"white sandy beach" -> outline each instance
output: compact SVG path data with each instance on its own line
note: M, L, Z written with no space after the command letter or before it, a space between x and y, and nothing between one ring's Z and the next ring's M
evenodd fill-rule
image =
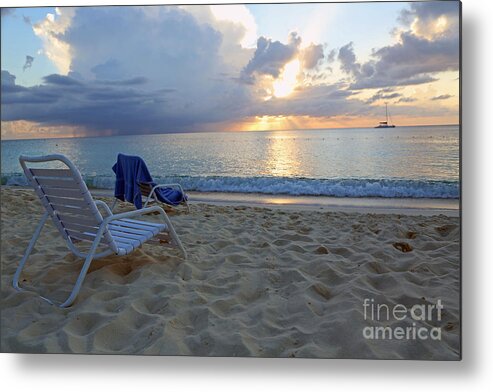
M328 206L310 209L290 205L273 208L266 206L193 203L191 213L175 212L170 217L189 254L185 262L176 251L147 244L127 257L109 257L94 261L74 306L62 310L41 300L34 293L14 291L11 284L14 272L42 213L41 205L30 190L3 187L1 191L1 280L2 286L1 349L5 352L26 352L279 357L429 359L455 360L460 356L460 225L458 217L441 214L410 214L395 209L389 214L336 210ZM363 337L363 329L370 324L363 316L365 298L392 305L434 304L439 298L444 307L441 319L422 325L441 327L441 340L368 340ZM51 222L45 229L21 279L21 285L35 288L44 295L61 300L68 294L83 262L71 254ZM132 208L122 203L118 211ZM399 322L393 320L384 325L396 326Z

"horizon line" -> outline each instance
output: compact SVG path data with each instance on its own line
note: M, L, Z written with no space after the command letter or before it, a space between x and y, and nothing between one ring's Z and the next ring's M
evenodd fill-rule
M186 134L190 134L221 133L241 133L264 132L296 131L318 131L325 130L348 129L386 129L384 128L377 128L373 126L368 127L340 127L318 128L292 128L288 129L264 130L228 130L206 131L192 131L174 132L140 133L105 135L91 135L71 136L28 138L1 138L0 142L7 141L34 140L43 140L52 139L56 140L61 139L84 139L91 138L110 137L133 136L167 135ZM461 126L461 123L449 123L447 124L421 124L397 126L391 129L410 127L426 127L449 126Z

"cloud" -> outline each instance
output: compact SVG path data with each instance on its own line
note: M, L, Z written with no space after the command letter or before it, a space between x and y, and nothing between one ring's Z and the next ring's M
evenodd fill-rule
M119 80L99 80L100 84L115 85L119 85L123 86L125 85L129 86L134 85L142 85L147 83L150 81L145 77L134 77L134 78ZM168 91L176 91L176 89L168 89Z
M61 9L35 26L35 32L44 39L44 50L59 67L61 72L46 76L41 85L30 88L16 86L9 89L2 86L2 121L25 120L51 126L82 126L87 134L111 134L174 132L195 130L203 124L231 120L242 116L246 108L253 99L250 88L234 81L233 76L238 75L253 53L252 49L244 48L241 44L243 37L241 22L217 21L207 7L194 7L204 11L204 15L195 15L180 7L92 7ZM231 52L226 58L222 52L225 42ZM234 31L238 33L234 36L224 36L222 31ZM45 107L39 105L44 97L47 101ZM59 46L64 49L52 51ZM237 59L243 59L240 65Z
M86 134L97 134L101 131L112 130L114 134L124 134L131 133L138 129L152 132L169 131L184 123L183 119L179 120L175 118L171 110L163 114L161 107L169 101L169 92L157 91L143 91L123 83L114 85L95 81L86 81L82 82L63 75L54 74L44 77L45 84L31 87L24 87L13 84L2 84L2 121L17 121L21 120L41 123L47 125L65 125L82 127L86 129ZM2 72L8 82L12 82L12 78Z
M369 61L358 60L353 42L331 51L325 42L302 45L302 37L293 31L283 43L264 36L248 44L256 27L249 11L243 5L236 8L238 15L205 6L162 6L132 7L102 7L60 8L32 27L42 41L44 54L56 64L58 72L44 77L40 85L29 87L15 85L15 76L2 70L2 121L11 124L21 121L31 124L28 128L35 131L34 123L51 132L55 127L65 127L86 135L180 132L214 129L215 124L226 124L257 116L312 116L317 117L377 115L375 106L367 104L383 99L410 103L412 98L404 96L393 87L434 81L438 72L456 69L458 60L458 42L449 32L437 34L431 39L411 27L416 17L398 34L399 40L390 45L375 49ZM338 83L326 70L337 60L347 77ZM358 98L359 89L376 88L368 100ZM413 105L399 105L410 115L433 111L429 109L418 113ZM274 83L284 82L287 95L275 94ZM421 9L409 7L409 12L420 13Z
M401 98L396 102L401 103L411 103L417 101L417 99L412 97L403 97Z
M341 70L348 74L358 77L360 74L361 65L357 62L355 53L354 52L353 41L344 46L339 49L338 58L341 66Z
M1 86L14 86L16 77L5 70L2 70L1 73Z
M457 71L459 67L458 7L456 2L426 2L422 3L411 3L410 8L402 12L400 20L409 24L408 29L397 33L398 43L386 46L373 50L370 60L364 63L358 62L352 41L339 49L338 58L342 71L352 78L350 89L383 88L381 87L416 85L435 81L437 73L448 71ZM436 27L432 33L430 25ZM453 3L445 5L441 3Z
M76 85L79 86L83 84L79 81L70 77L57 74L52 74L47 76L46 76L42 79L44 79L45 83L53 85L62 86L72 86Z
M71 9L70 24L63 17L64 9L45 24L70 55L68 71L45 76L41 85L28 88L16 86L9 89L2 86L2 121L34 121L45 126L83 127L85 135L177 132L195 130L202 124L231 120L242 116L252 98L250 89L232 80L232 76L241 72L242 66L226 61L221 54L222 44L227 39L211 24L178 7L88 7L80 9ZM244 57L246 62L252 51L241 46L242 34L237 34L237 45L232 45L231 57ZM11 81L13 77L2 73L2 78ZM47 40L45 50L55 41ZM221 28L225 29L228 22L221 21ZM64 23L63 29L55 24ZM215 19L205 19L212 23ZM53 33L63 30L63 34Z
M106 61L91 68L90 70L94 75L98 79L113 79L118 75L122 73L121 68L120 62L113 58L111 58Z
M336 53L337 55L337 50L335 49L333 49L328 53L327 58L327 63L332 63L335 59Z
M226 36L237 34L236 41L240 43L243 47L254 47L257 40L257 28L255 20L253 16L245 5L237 4L230 4L228 5L211 5L209 8L215 19L215 21L220 23L215 23L216 27ZM190 8L199 8L193 6Z
M297 90L289 100L273 98L267 101L260 102L252 106L249 114L260 116L297 116L330 117L344 115L359 115L372 113L375 109L362 101L353 97L353 92L341 88L344 86L336 84L334 85L322 84L324 85L313 85Z
M431 100L435 101L438 100L446 100L453 97L453 95L447 94L442 94L444 95L440 95L432 97Z
M438 37L458 37L459 29L459 22L458 18L460 5L458 1L431 1L429 2L419 2L409 3L409 8L403 10L400 15L399 19L402 24L409 26L415 35L429 39L434 39Z
M14 13L15 9L16 8L6 8L2 7L1 6L0 11L1 18L3 18Z
M269 75L275 78L279 77L281 71L287 62L294 58L298 51L302 39L293 31L289 36L287 44L284 44L279 41L274 41L262 36L257 41L257 47L253 57L244 68L242 72L242 77L246 80L251 82L253 74L265 75Z
M257 27L253 16L245 5L235 4L231 5L212 5L208 6L186 5L177 7L193 16L199 24L213 26L213 28L221 34L221 41L219 50L219 54L230 66L240 69L247 63L253 54L257 39Z
M73 54L70 47L69 43L65 41L64 36L65 32L71 24L72 19L75 13L75 9L70 7L58 8L57 6L55 14L50 13L40 22L33 24L33 32L42 40L44 48L43 52L55 65L58 68L59 72L66 75L70 70L70 66Z
M179 90L158 88L150 90L144 77L118 81L96 80L78 80L68 76L54 74L46 76L43 84L31 87L15 86L15 77L4 70L2 74L2 98L1 105L2 121L7 122L26 121L44 126L78 128L80 136L119 134L180 132L194 130L197 126L205 123L237 119L238 109L247 106L237 97L227 95L221 103L221 98L202 103L197 110L194 102L183 102L179 96Z
M76 126L69 126L59 127L40 124L22 120L18 121L2 122L1 133L1 137L6 140L11 139L32 139L33 137L42 138L80 136L84 134L84 129Z
M416 36L408 32L400 34L400 42L393 45L383 47L374 51L372 55L373 59L362 65L358 64L350 55L346 55L346 63L343 69L354 77L354 81L350 87L353 89L376 88L380 87L414 85L432 82L437 79L432 75L446 71L455 71L459 69L459 42L455 39L441 39L432 41Z
M290 94L295 85L304 81L308 83L321 81L324 76L319 72L325 61L324 44L316 44L302 45L302 37L296 32L292 32L288 35L287 44L261 36L257 41L257 47L251 58L243 68L239 77L235 79L242 83L258 87L259 93L264 99L276 95L284 97ZM329 55L333 61L334 53L330 51Z
M23 71L27 71L25 70L32 67L33 60L34 62L34 57L27 55L26 54L26 58L25 63L23 67Z
M398 98L402 96L402 94L395 92L393 92L393 89L383 89L378 91L368 99L365 102L370 104L380 100L390 100Z
M336 121L342 118L360 119L369 126L375 125L371 122L381 120L382 110L381 106L370 105L364 100L358 98L357 93L344 89L344 84L335 84L333 85L312 85L299 90L288 100L273 98L267 101L252 106L250 113L257 116L279 116L283 117L292 116L308 117ZM410 105L396 105L391 108L392 118L422 118L429 117L454 116L458 113L454 109L430 105L426 106Z
M324 58L324 49L322 44L311 44L303 50L302 55L302 60L303 68L308 69L312 69L317 67L321 62Z

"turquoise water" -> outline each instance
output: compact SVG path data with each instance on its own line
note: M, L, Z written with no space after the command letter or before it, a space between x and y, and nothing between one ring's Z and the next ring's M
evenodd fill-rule
M152 135L5 141L1 142L2 183L25 185L18 159L19 155L41 155L60 153L69 157L78 167L89 185L100 188L112 188L114 177L111 169L119 152L143 157L157 182L180 182L187 190L304 195L320 195L340 197L362 197L459 198L459 126L424 126L420 127L399 127L392 129L376 129L370 128L257 132L168 134Z

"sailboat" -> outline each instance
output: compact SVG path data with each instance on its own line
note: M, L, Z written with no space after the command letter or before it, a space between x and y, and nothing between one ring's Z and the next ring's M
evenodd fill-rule
M374 127L377 128L395 128L395 125L390 122L389 123L388 105L389 104L385 103L386 107L386 121L380 121L378 126Z

